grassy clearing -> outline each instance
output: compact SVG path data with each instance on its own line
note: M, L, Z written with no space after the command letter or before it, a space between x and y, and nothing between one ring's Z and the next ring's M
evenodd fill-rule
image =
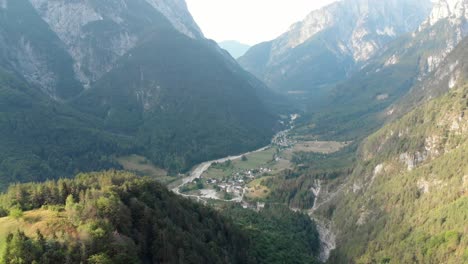
M273 167L271 168L273 173L277 173L286 169L290 169L292 165L292 163L287 159L281 159L277 161L276 161Z
M305 141L295 144L292 150L294 152L312 152L326 154L330 154L338 151L350 144L350 142L346 142L326 141Z
M248 158L247 159L246 161L238 160L233 161L234 167L238 169L245 170L255 169L263 165L268 165L273 159L273 157L277 150L276 148L269 148L265 150L260 152L253 153L249 155L245 156Z
M265 150L247 155L246 156L247 160L240 159L232 161L230 166L213 166L208 169L203 175L204 178L213 178L218 179L227 178L231 176L236 172L257 169L261 167L271 167L273 162L273 157L277 150L276 148L269 148Z
M28 236L35 236L37 230L39 230L45 237L55 235L60 238L65 234L70 235L76 235L76 231L70 223L63 212L41 209L37 210L29 211L24 213L23 217L18 220L8 217L0 218L0 263L2 263L1 257L4 253L6 243L6 239L9 233L19 230L24 232Z
M264 177L254 180L247 185L247 191L245 195L247 198L254 199L265 199L270 193L271 192L269 188L264 185L263 184L264 181L272 177L270 176L266 177Z
M136 155L131 155L129 156L121 157L116 160L123 166L125 170L132 172L140 176L148 176L156 178L159 181L164 184L168 184L176 179L174 177L170 177L166 171L152 164L149 160L142 156Z

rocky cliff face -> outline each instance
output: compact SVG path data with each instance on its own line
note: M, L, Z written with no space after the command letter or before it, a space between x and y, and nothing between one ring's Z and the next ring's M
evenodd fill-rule
M145 35L145 31L149 30L156 24L163 24L167 21L160 21L156 13L160 13L179 31L193 38L202 38L202 33L193 20L187 9L185 1L148 0L144 1L115 0L104 3L95 0L77 1L71 1L60 0L56 1L40 0L30 0L32 5L54 33L63 41L67 50L74 60L73 68L78 79L86 88L112 69L119 58L135 46Z
M355 65L361 64L373 57L385 44L403 34L415 30L430 12L431 3L427 0L414 0L410 1L396 0L386 1L364 0L343 0L312 12L302 21L293 25L290 30L271 43L263 52L269 55L262 59L261 67L258 67L258 56L255 48L240 59L241 64L247 69L263 79L272 86L282 89L288 89L287 82L292 83L295 89L304 90L334 82L345 78ZM330 61L330 57L334 58L335 63L329 67L323 67L325 57ZM314 79L318 79L331 75L326 82L314 83ZM304 79L295 84L294 78ZM310 78L304 78L307 74Z
M100 1L96 0L73 1L59 0L54 1L42 0L0 0L0 15L4 22L0 27L0 42L4 50L3 55L11 68L51 97L57 100L65 99L78 93L84 88L88 88L96 81L112 69L120 58L144 39L147 34L156 28L171 27L192 38L203 39L203 35L188 11L185 1L147 0L139 0L135 1L125 0ZM45 51L43 47L53 45L57 47ZM66 92L61 91L64 86L73 87ZM63 71L68 71L65 81ZM51 65L59 61L60 66ZM73 73L68 72L70 66Z
M297 47L313 37L318 33L327 29L334 28L337 32L340 50L345 53L349 52L356 61L363 61L367 60L390 39L415 29L415 28L427 14L429 5L427 1L409 1L393 0L389 1L349 0L337 2L329 6L313 12L306 17L306 19L292 26L289 32L280 37L274 44L273 50L277 53L281 53L289 49Z
M347 122L349 116L359 116L368 119L367 123L372 125L389 117L393 119L410 110L410 104L405 106L401 104L396 107L387 108L402 98L413 99L422 97L419 93L413 95L408 93L414 87L420 86L429 76L433 75L440 64L454 49L466 35L466 23L465 10L466 0L455 0L449 6L445 0L436 3L430 15L410 34L406 34L388 43L381 51L366 62L364 66L337 85L331 88L330 101L325 101L324 106L333 105L333 109L338 109L335 119L341 122ZM457 76L453 75L452 86L456 84ZM383 110L384 114L378 115ZM360 129L356 127L352 129Z
M435 3L430 15L413 34L390 44L386 51L382 53L380 57L373 61L373 66L366 69L358 74L365 75L371 78L382 71L398 72L405 65L413 65L414 72L406 78L413 84L408 94L395 105L388 108L386 114L391 118L395 118L408 111L413 106L445 93L465 77L466 66L464 62L467 56L466 49L467 43L465 39L468 34L467 12L468 0L441 0ZM457 51L452 53L457 46Z
M185 0L145 0L165 16L172 24L177 30L186 35L193 38L197 38L204 37L200 29L193 19L191 15L188 10Z
M468 1L464 0L441 0L436 2L432 11L429 17L420 27L415 36L429 30L431 36L436 36L437 32L434 30L440 24L445 24L446 29L444 30L451 32L451 36L446 39L446 46L445 50L441 50L441 52L432 54L427 59L427 64L426 73L432 72L455 47L464 37L468 35L468 26L467 22L468 14Z
M459 24L464 23L464 18L468 17L468 2L464 0L441 0L437 1L434 1L434 5L430 15L428 19L421 25L420 31L427 27L433 26L441 20L448 19L451 24Z
M401 57L408 56L408 52L413 52L415 47L426 52L422 58L426 61L421 61L420 66L420 79L424 76L434 71L444 59L468 34L468 26L467 22L468 12L468 1L464 0L440 0L435 2L432 10L429 16L403 45L395 53L390 54L386 66L398 63ZM432 42L438 45L427 45Z
M410 90L408 94L395 104L388 108L386 112L387 116L391 119L394 119L407 112L414 107L446 93L461 83L468 78L468 64L466 63L468 60L468 38L464 38L460 43L439 65L435 70Z
M15 72L23 78L49 96L58 100L72 96L80 92L82 88L81 84L76 80L72 65L72 59L59 38L50 30L48 25L44 22L27 0L4 0L1 2L0 15L0 54L1 68L10 71Z

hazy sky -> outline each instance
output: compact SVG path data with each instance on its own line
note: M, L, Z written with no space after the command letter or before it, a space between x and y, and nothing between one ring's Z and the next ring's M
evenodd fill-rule
M204 33L206 37L211 38L217 41L230 40L237 40L247 44L254 44L275 38L285 31L294 23L302 19L313 10L335 1L336 0L186 0L189 8L194 18Z

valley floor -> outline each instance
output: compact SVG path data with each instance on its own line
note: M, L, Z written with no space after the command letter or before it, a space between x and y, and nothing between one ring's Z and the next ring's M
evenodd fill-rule
M325 155L335 153L347 146L352 142L321 141L311 140L311 135L298 137L290 135L290 130L286 130L277 134L269 145L258 150L207 162L200 164L193 169L188 176L177 180L169 184L170 189L177 194L207 204L214 205L218 203L240 203L243 207L258 210L264 207L266 203L282 203L278 200L271 199L272 186L268 182L279 177L286 171L290 171L299 165L293 163L293 159L296 153L312 153ZM319 259L323 262L327 261L331 252L336 246L335 236L328 221L315 215L315 210L322 204L326 202L328 193L321 193L322 182L317 179L308 191L314 195L314 207L310 209L297 209L290 205L292 211L302 211L310 216L316 223L321 242Z

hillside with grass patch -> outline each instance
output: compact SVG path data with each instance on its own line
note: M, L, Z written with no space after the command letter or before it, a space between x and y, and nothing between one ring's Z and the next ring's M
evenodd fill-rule
M108 171L98 173L80 174L74 179L67 179L39 184L33 183L12 185L7 192L0 196L0 243L1 263L119 263L266 263L269 258L277 259L274 255L270 257L264 254L276 254L274 247L283 249L281 255L294 257L298 260L307 259L309 263L314 263L316 254L315 225L307 216L299 213L286 215L276 210L266 210L260 213L240 208L236 209L237 214L256 223L255 233L239 223L234 215L224 211L219 212L181 197L169 191L153 178L143 178L127 172ZM291 225L291 223L301 223L301 228L297 227L288 232L288 237L283 238L285 230L281 228L271 228ZM265 250L264 237L277 237L277 243L270 244ZM302 242L297 239L305 236L309 237L307 241ZM253 250L253 246L260 250Z

